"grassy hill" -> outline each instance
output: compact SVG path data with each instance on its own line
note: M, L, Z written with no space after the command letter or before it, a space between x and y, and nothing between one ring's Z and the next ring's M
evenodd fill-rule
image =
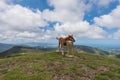
M0 80L120 80L120 59L108 57L96 55L94 54L78 53L74 53L75 57L71 58L63 56L58 53L54 52L38 52L34 54L27 52L25 53L27 54L22 54L14 56L8 57L0 58Z
M88 46L80 45L75 45L75 50L78 52L84 52L94 54L105 55L109 55L112 54L108 52L98 48Z
M12 47L9 49L0 53L0 57L7 56L17 55L21 53L35 53L40 52L40 50L36 48L29 47L21 46L16 46Z

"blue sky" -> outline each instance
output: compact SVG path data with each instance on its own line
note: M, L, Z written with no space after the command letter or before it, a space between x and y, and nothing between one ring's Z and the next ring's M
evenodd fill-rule
M0 42L11 43L15 43L30 42L56 42L55 37L66 36L69 34L73 34L76 39L76 43L74 44L91 45L98 45L119 46L120 44L120 4L120 0L58 0L8 0L1 0L0 3L0 13L1 17L0 22L0 26L2 27L0 30Z
M15 0L14 2L15 4L19 4L25 7L33 8L34 9L38 9L42 11L45 9L50 8L48 9L53 9L47 4L47 0L20 0L22 1L18 0Z

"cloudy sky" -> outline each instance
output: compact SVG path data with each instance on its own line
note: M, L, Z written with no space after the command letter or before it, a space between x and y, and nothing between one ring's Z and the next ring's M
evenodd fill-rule
M65 36L72 33L77 41L76 43L83 44L99 44L120 45L120 0L0 0L0 42L4 42L11 43L16 42L14 43L25 42L41 42L48 41L52 42L56 41L55 38L61 36Z

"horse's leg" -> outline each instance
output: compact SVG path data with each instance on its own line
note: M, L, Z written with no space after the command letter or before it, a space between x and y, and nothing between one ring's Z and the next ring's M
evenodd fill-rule
M64 52L63 45L61 45L61 50L63 56L64 54Z
M59 41L58 49L60 53L60 51L61 45Z

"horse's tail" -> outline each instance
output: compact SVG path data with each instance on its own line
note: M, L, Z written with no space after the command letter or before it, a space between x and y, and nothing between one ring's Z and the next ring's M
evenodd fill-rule
M58 39L60 38L56 37L57 40L60 40Z

